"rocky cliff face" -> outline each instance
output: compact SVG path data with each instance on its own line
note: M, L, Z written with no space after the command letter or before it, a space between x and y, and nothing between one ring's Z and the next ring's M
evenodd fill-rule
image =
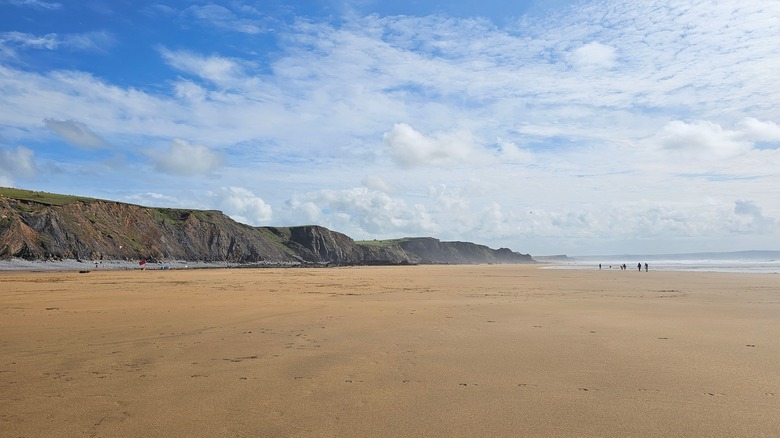
M402 240L398 245L404 250L415 255L420 258L420 263L430 264L435 263L458 263L462 264L485 263L534 263L533 259L528 255L520 254L505 248L494 250L482 245L466 242L443 242L433 238L415 238Z
M430 238L404 239L398 243L383 245L362 245L343 234L317 226L281 227L253 227L238 223L218 211L151 208L102 200L76 200L59 206L0 196L0 259L19 258L30 260L72 259L95 260L139 259L178 260L213 262L287 264L405 264L428 263L528 263L533 261L529 256L515 253L507 249L493 250L484 246L465 242L443 242Z

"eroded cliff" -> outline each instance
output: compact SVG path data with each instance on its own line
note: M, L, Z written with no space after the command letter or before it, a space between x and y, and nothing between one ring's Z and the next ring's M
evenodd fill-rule
M254 227L238 223L218 211L152 208L104 200L62 197L63 202L37 201L31 196L18 197L0 196L0 259L21 258L29 260L73 259L92 260L116 260L120 259L179 260L214 262L219 261L247 264L406 264L429 263L533 263L532 257L502 248L498 250L467 242L444 242L431 238L407 238L380 244L365 244L356 242L346 235L315 225L291 227Z

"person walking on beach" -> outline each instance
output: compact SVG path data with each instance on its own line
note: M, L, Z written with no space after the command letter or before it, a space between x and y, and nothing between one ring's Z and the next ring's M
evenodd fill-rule
M640 273L642 268L642 264L640 261L637 266L638 266L638 270Z
M644 264L645 270L645 272L648 272L648 263L646 263Z

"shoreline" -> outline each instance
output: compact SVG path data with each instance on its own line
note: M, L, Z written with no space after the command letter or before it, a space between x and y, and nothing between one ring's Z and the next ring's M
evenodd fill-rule
M758 274L780 274L780 262L774 261L728 260L724 261L678 260L676 261L657 261L647 267L650 272L696 272ZM606 271L621 271L619 263L602 263L601 269L597 263L589 262L580 262L576 263L562 263L547 265L542 269L561 270ZM637 272L637 266L628 265L625 272ZM647 272L643 266L641 272Z
M136 261L118 260L86 261L73 259L36 261L15 258L15 259L0 260L0 272L19 272L78 271L90 272L97 271L211 269L237 269L312 268L384 266L394 267L417 266L490 266L494 265L525 266L534 266L540 269L549 270L600 271L608 272L619 271L619 263L602 262L602 268L592 261L584 262L493 263L475 264L319 264L297 263L240 263L173 260L164 262L152 262L141 265ZM676 261L657 261L651 265L649 270L655 272L711 272L753 274L780 274L780 262L775 261L731 260L704 261L700 260L678 260ZM635 267L629 265L625 272L636 271Z

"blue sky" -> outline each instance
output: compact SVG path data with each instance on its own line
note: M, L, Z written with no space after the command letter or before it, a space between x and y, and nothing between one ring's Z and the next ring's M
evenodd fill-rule
M360 239L431 236L446 240L466 240L536 255L698 252L780 248L780 51L780 2L754 1L420 1L184 2L0 0L0 185L110 199L150 206L219 209L240 222L255 225L319 224Z

